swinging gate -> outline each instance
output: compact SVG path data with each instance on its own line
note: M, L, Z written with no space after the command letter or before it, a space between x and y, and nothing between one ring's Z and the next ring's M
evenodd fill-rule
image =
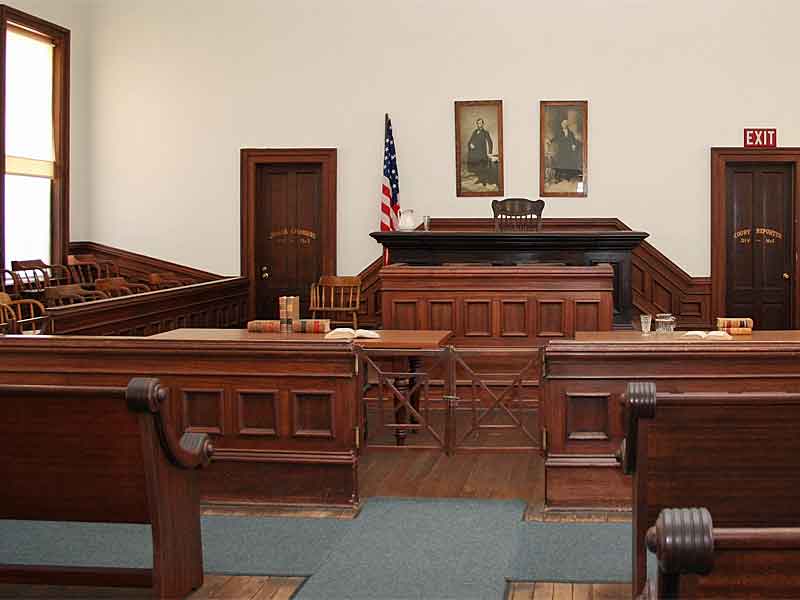
M526 393L538 384L540 355L537 349L459 349L449 346L434 350L392 350L356 348L361 397L359 402L364 442L370 446L409 446L440 449L449 455L460 449L530 450L539 448L538 403ZM502 372L488 372L499 360L503 365Z

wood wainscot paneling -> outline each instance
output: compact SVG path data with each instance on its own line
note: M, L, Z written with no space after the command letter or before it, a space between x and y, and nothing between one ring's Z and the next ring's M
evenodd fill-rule
M544 348L542 420L548 439L545 467L547 509L603 508L627 508L631 506L631 478L623 474L616 456L624 435L622 401L628 383L636 381L654 381L660 392L794 392L800 384L800 332L792 331L762 332L723 341L688 340L679 333L644 336L636 332L577 333L575 340L553 340Z
M505 266L413 266L397 264L384 267L379 273L382 295L384 328L393 329L448 329L453 331L452 345L466 347L534 347L542 345L550 338L571 337L582 327L590 327L592 331L608 331L612 325L611 295L613 287L613 269L608 265L584 267L532 265L511 267Z
M114 262L119 268L122 276L146 278L149 273L171 272L182 279L196 283L221 279L222 276L186 266L91 241L75 241L69 243L69 255L94 255L98 260Z
M210 327L221 328L242 327L246 320L249 282L245 277L233 277L184 286L66 306L49 308L48 313L52 316L53 332L57 334L145 336L184 327Z
M707 277L692 277L649 243L643 240L632 252L631 271L631 282L634 308L641 313L670 312L677 316L679 329L711 328L713 324L711 312L711 280ZM377 275L383 265L382 257L372 262L360 274L362 281L362 309L359 316L360 322L378 325L381 321L380 285ZM627 231L629 227L617 219L581 218L544 218L542 231ZM494 231L492 218L433 218L430 223L433 231Z
M356 472L357 463L355 425L357 418L355 363L349 342L304 343L260 340L234 341L204 339L180 340L141 338L54 336L5 336L0 342L0 383L95 385L125 385L133 375L157 376L170 395L166 405L171 421L182 431L201 432L209 435L216 449L211 464L199 475L202 500L207 504L228 505L284 503L353 506L358 502Z

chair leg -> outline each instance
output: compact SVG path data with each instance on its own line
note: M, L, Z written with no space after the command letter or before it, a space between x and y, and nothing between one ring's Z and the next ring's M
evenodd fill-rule
M357 313L354 312L352 316L353 318L353 327L354 329L358 329L358 326Z

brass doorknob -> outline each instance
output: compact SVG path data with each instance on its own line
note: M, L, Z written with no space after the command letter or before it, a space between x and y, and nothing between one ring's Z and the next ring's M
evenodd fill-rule
M268 267L266 266L262 266L261 269L261 278L265 280L269 278L269 274Z
M782 276L784 280L786 280L790 279L790 274L785 272L784 272Z

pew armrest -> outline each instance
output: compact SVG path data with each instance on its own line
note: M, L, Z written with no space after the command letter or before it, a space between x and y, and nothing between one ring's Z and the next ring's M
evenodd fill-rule
M157 378L135 378L130 381L126 391L126 399L129 407L132 411L140 413L150 413L153 417L160 444L169 461L177 467L185 469L192 469L208 465L215 449L206 433L189 432L184 433L177 443L169 429L164 423L162 407L168 396L168 390L161 386Z
M624 437L619 449L616 454L616 458L622 465L623 472L627 475L632 475L636 468L636 459L638 447L638 420L646 418L651 419L655 416L656 402L656 385L651 382L632 382L628 384L623 403Z

